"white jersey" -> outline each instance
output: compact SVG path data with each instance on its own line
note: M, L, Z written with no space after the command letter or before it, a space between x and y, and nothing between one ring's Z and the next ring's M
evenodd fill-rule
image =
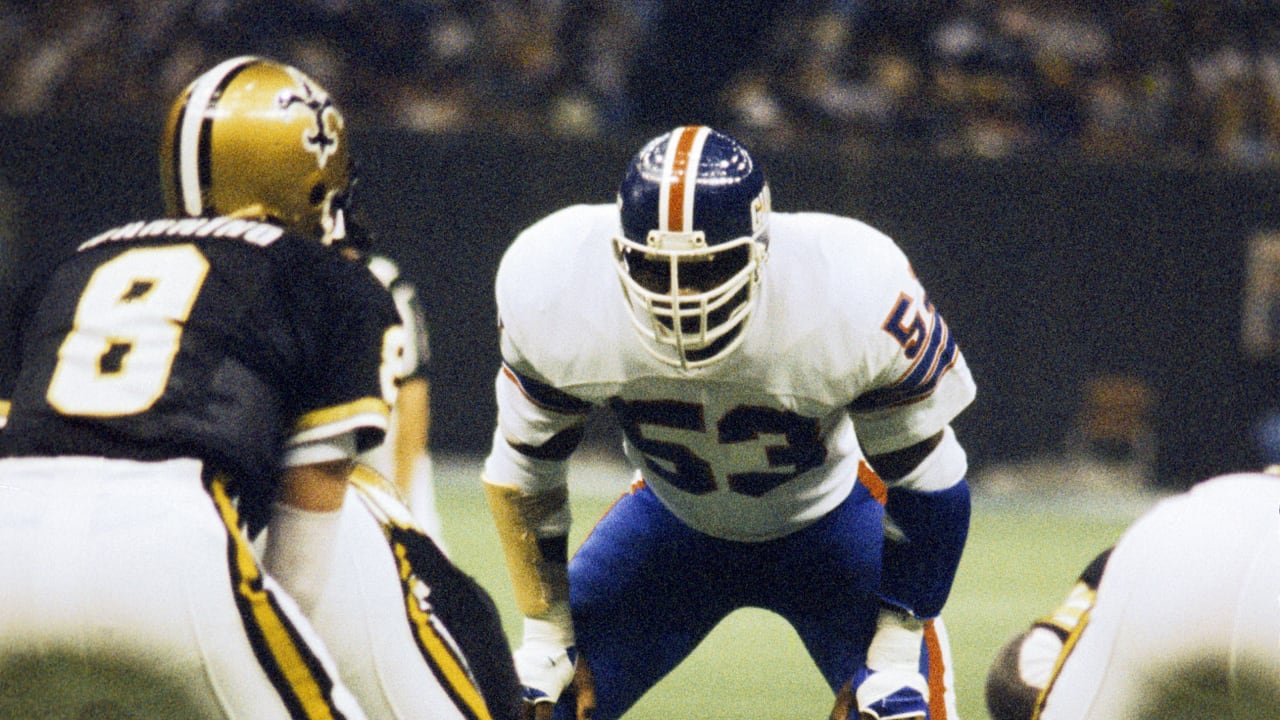
M565 481L564 463L539 461L526 474L504 459L500 442L537 447L564 430L581 424L589 407L611 406L626 435L625 452L666 507L694 529L724 539L754 541L780 537L807 525L838 505L856 484L863 452L874 455L910 446L939 432L975 397L974 382L953 337L915 276L906 257L889 237L856 220L820 213L772 213L758 306L745 326L743 343L724 359L704 368L682 370L652 358L632 324L615 269L610 239L620 231L615 205L578 205L556 212L522 233L505 254L495 282L505 369L497 378L498 432L485 472L489 481L539 493ZM950 456L949 482L959 482L965 470L962 450Z
M1161 501L1126 531L1109 557L1092 607L1073 646L1070 641L1058 675L1052 682L1040 720L1071 720L1157 717L1151 704L1161 700L1156 690L1173 680L1167 673L1189 664L1208 672L1214 683L1178 701L1201 700L1208 690L1231 693L1280 681L1280 665L1280 477L1259 473L1229 475L1207 480L1185 493ZM1227 701L1244 711L1258 699L1230 697ZM1238 717L1217 704L1214 711L1194 717Z

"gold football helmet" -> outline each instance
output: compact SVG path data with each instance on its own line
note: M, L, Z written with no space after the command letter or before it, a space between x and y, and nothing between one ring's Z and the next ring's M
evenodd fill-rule
M330 243L345 238L345 212L351 184L351 172L343 117L322 86L296 68L260 57L244 56L226 60L194 80L181 94L170 109L161 144L161 176L167 212L174 216L228 216L275 221L292 231Z

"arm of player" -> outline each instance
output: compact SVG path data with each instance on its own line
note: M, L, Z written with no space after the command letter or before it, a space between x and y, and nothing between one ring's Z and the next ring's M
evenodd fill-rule
M429 425L429 398L427 380L423 377L409 377L400 382L397 398L398 410L396 414L397 429L394 435L396 445L392 448L395 477L391 478L405 499L413 497L414 467L427 448Z
M567 571L567 528L557 519L568 515L566 490L530 495L514 487L495 484L485 478L484 488L504 551L518 609L524 615L522 643L513 655L527 702L554 704L573 679L576 656L574 632L568 604L569 587Z
M505 555L513 586L517 607L524 616L522 643L513 656L526 702L551 707L574 681L576 662L575 636L568 603L567 538L570 519L567 485L556 482L548 491L528 492L512 485L494 483L492 477L505 477L509 480L527 473L555 476L564 473L562 461L535 460L521 453L499 436L488 460L483 486ZM550 716L549 710L539 710L540 715ZM585 673L585 662L579 670ZM583 676L588 686L590 677Z
M887 526L880 593L883 604L865 665L851 680L860 717L878 720L901 720L926 717L929 698L928 684L920 670L924 620L939 614L952 584L967 535L969 519L969 492L963 477L967 467L964 453L949 426L925 440L902 449L869 457L869 461L887 483L886 520Z
M870 457L869 461L888 487L886 514L891 526L885 545L881 587L882 600L923 620L939 615L949 594L967 537L971 510L969 489L964 477L967 470L967 458L953 431L948 427L926 440L898 451Z
M334 559L340 518L354 458L358 450L356 430L331 435L323 434L316 438L291 441L283 455L280 492L271 509L262 556L262 565L308 615L314 609L327 583Z
M571 521L567 480L568 460L582 439L591 405L562 391L534 374L531 367L505 361L495 381L498 419L490 453L485 462L483 481L490 507L504 549L518 607L525 617L523 642L513 657L528 701L541 706L536 712L544 715L573 681L576 662L575 637L569 610L568 533ZM504 354L518 355L513 348L504 347Z
M279 500L274 504L268 525L262 565L308 615L314 609L328 580L332 568L341 509L345 495L350 464L346 458L287 467L282 474L282 488Z

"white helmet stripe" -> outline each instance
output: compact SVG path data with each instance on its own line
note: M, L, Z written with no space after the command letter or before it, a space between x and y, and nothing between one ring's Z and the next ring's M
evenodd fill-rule
M200 136L206 113L215 94L223 87L225 78L241 67L257 60L255 56L241 56L224 61L200 77L192 89L183 113L182 125L178 130L178 146L175 152L178 158L179 191L185 213L190 216L199 216L203 214L202 196L200 180Z
M712 130L707 126L685 126L674 131L668 141L668 148L665 156L659 192L658 229L671 232L688 232L693 229L694 201L697 183L696 175L705 141Z

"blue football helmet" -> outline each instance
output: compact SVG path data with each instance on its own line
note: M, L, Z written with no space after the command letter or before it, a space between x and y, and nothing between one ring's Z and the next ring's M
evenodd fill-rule
M650 353L665 363L687 369L706 366L723 358L743 342L742 328L756 306L761 270L767 254L770 195L764 173L743 146L729 136L705 126L684 126L651 140L632 158L618 194L622 234L614 238L614 253L624 297L634 323Z

